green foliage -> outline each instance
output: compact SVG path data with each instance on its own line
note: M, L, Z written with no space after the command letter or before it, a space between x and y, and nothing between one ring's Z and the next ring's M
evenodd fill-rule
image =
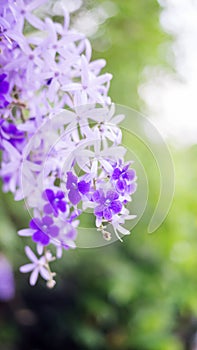
M95 50L94 57L105 57L107 61L107 65L106 70L112 73L114 77L111 86L110 95L114 102L135 108L140 108L140 102L137 90L141 73L145 66L150 65L156 65L161 64L167 66L166 58L163 53L160 47L171 39L161 30L159 22L160 7L156 0L124 1L120 0L116 0L112 3L117 7L117 14L102 25L101 24L100 30L94 38L93 36L92 45ZM96 4L106 2L101 0L93 2Z

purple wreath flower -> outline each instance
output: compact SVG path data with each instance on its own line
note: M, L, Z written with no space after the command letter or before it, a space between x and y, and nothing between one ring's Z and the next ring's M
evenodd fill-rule
M4 95L8 93L9 89L9 84L6 80L5 82L6 74L1 74L0 77L0 109L7 107L9 103L4 96Z
M66 203L64 199L64 197L65 197L63 192L59 190L56 194L50 189L46 189L43 193L43 198L48 201L50 201L44 207L44 211L47 215L48 214L54 213L55 216L58 216L58 213L59 211L63 213L66 211Z
M23 131L18 130L18 128L13 124L6 121L8 120L0 119L0 139L4 139L9 140L10 144L11 143L15 148L19 142L20 144L24 141L25 135Z
M78 182L78 180L76 176L71 172L68 172L67 175L67 180L66 187L69 191L68 195L69 199L73 205L75 205L79 203L81 199L81 196L88 193L90 189L90 182L86 182L83 180Z
M57 237L59 233L59 228L55 225L53 225L53 221L51 217L47 216L44 216L42 219L34 218L30 221L30 228L34 230L34 232L32 236L33 241L37 243L39 243L43 245L48 245L50 241L50 237Z
M120 168L116 167L113 172L112 175L112 179L115 181L116 191L122 195L126 193L130 194L135 192L137 186L135 182L134 181L136 177L136 173L134 169L129 169L129 164L125 165L122 170Z
M0 281L1 279L0 288L0 300L3 301L7 301L11 300L14 296L15 292L15 286L13 272L12 267L10 263L6 258L4 255L0 254Z
M117 214L121 211L122 207L122 203L118 200L119 196L117 192L113 190L111 190L107 191L106 196L103 191L104 190L98 190L94 192L93 197L93 201L97 203L99 203L99 205L95 207L94 212L94 213L98 218L102 218L102 217L108 221L112 219L113 214Z

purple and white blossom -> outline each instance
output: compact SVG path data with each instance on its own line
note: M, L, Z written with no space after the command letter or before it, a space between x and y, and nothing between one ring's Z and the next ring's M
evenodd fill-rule
M59 23L49 17L42 19L35 13L46 0L22 0L18 1L2 1L0 12L0 148L2 152L0 175L3 181L3 190L13 192L15 200L24 200L32 215L29 227L18 231L19 235L29 237L36 245L37 252L41 257L37 258L29 247L24 248L31 263L21 267L21 272L31 272L30 284L34 286L39 275L46 280L49 287L53 287L55 283L49 264L53 259L49 249L54 246L57 252L56 257L60 258L63 251L76 248L77 229L80 224L80 214L87 209L91 209L95 218L95 226L105 239L110 239L110 235L105 229L107 223L111 225L116 236L121 240L120 234L124 235L130 233L124 227L125 221L133 219L126 207L137 187L135 170L130 168L130 164L124 161L126 150L121 144L122 134L119 124L123 119L124 115L116 115L115 106L111 102L108 92L112 75L100 72L105 65L104 59L92 61L91 57L92 53L91 44L83 34L69 28L69 13L64 6L61 13L64 19ZM29 33L26 32L27 22L33 30Z

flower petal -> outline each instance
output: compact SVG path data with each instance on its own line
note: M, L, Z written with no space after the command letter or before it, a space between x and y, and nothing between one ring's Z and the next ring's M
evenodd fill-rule
M44 216L42 219L42 223L47 226L49 226L53 224L53 219L49 216Z
M104 206L102 205L97 206L94 210L94 214L98 217L103 217L103 212Z
M43 197L44 199L50 201L48 202L52 202L53 201L55 197L54 192L50 189L46 189L43 193Z
M58 226L55 225L50 227L49 232L50 236L55 237L57 237L59 233L59 229Z
M85 193L89 192L90 188L90 182L88 182L88 183L84 181L80 181L78 184L78 190L83 194L87 194Z
M76 189L72 189L70 190L68 195L69 199L73 205L75 205L79 203L81 199L81 197L78 190Z
M109 199L111 201L118 199L119 196L117 192L113 190L109 190L106 195L106 199Z
M29 225L31 229L37 230L41 228L42 227L42 223L40 219L36 218L34 218L30 221Z
M105 208L103 212L103 215L106 220L111 220L112 216L112 213L110 209L109 208Z
M29 246L26 246L25 248L25 252L27 256L32 262L37 263L38 261L38 260L36 256L33 252Z
M50 276L48 270L44 267L40 267L40 275L41 275L43 279L48 280L49 280Z
M109 207L112 211L115 215L116 214L120 212L122 208L122 203L119 201L113 201L110 205Z
M115 168L112 175L112 179L117 180L118 180L121 174L121 170L119 168Z
M29 281L31 286L34 286L36 283L38 278L39 272L39 267L37 266L33 271L31 275L30 276L30 280Z
M20 272L25 273L32 271L34 269L35 265L34 263L30 263L25 265L24 265L19 268Z
M77 185L77 177L73 175L73 174L72 172L68 172L67 175L67 180L66 187L67 189L71 189L73 188L73 184Z

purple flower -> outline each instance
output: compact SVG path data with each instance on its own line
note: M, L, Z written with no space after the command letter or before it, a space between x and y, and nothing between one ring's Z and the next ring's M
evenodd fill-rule
M126 193L130 194L135 192L137 186L135 182L134 181L136 177L136 173L134 169L129 169L129 164L125 165L122 170L120 168L116 167L113 172L112 175L112 180L114 180L115 181L116 191L119 193L123 195Z
M6 80L5 82L6 74L1 74L0 77L0 109L7 107L9 103L4 96L9 90L9 84Z
M25 135L24 132L20 131L14 124L8 122L7 120L1 119L0 122L0 139L4 139L9 140L10 144L11 143L15 148L19 142L21 144L24 140Z
M30 222L30 228L34 230L35 230L32 237L33 241L37 242L35 243L40 243L43 245L48 245L50 241L50 237L57 237L59 233L59 228L55 225L53 225L53 221L51 217L47 216L44 216L41 220L37 218L33 218Z
M117 192L112 190L107 191L106 196L103 191L104 190L98 190L94 192L93 197L93 201L97 203L99 203L99 205L95 207L94 212L94 213L98 218L102 218L102 217L108 221L112 219L113 214L117 214L121 211L122 207L122 203L118 200L119 196Z
M15 293L15 289L14 278L12 268L9 262L4 255L0 254L0 282L1 280L0 287L0 300L4 301L8 301L12 299L13 298Z
M62 191L58 191L56 194L50 189L46 189L43 193L43 197L44 199L50 201L44 207L44 211L47 215L48 214L54 213L55 216L58 216L58 211L60 211L64 213L66 210L66 203L64 199L64 194Z
M83 195L89 192L90 188L90 182L88 182L88 183L83 180L78 182L78 180L76 176L71 172L68 172L67 175L67 180L66 187L69 191L68 195L69 199L73 205L75 205L79 203L81 199L81 195Z

